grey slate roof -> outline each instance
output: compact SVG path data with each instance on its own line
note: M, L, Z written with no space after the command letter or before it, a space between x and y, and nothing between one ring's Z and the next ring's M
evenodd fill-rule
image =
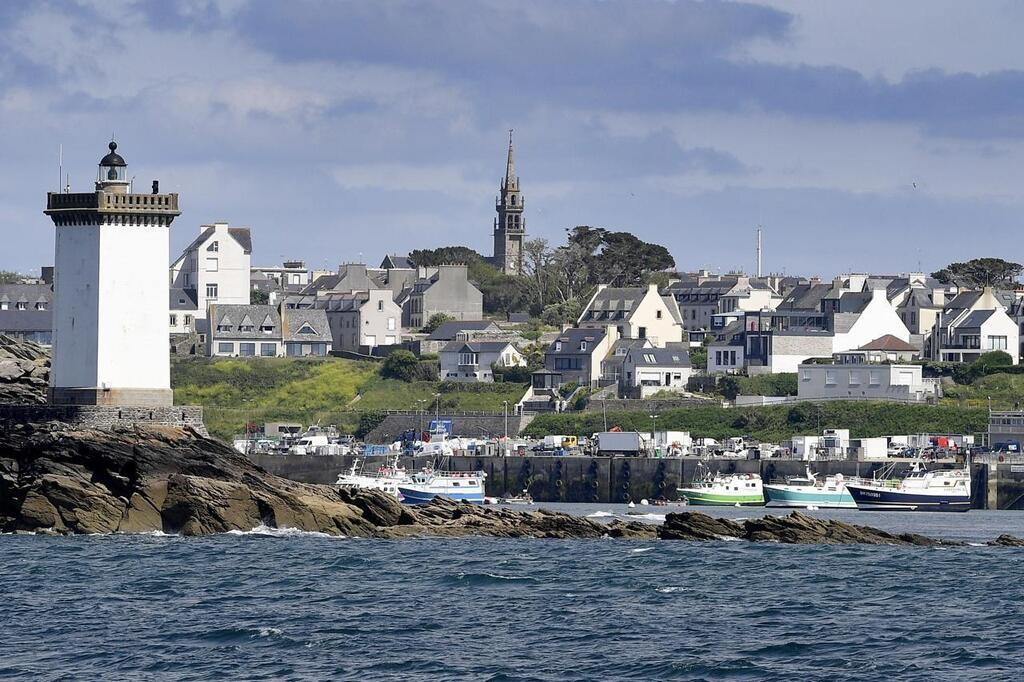
M588 329L573 328L563 331L546 351L547 354L560 355L573 355L581 353L591 353L594 347L602 341L606 334L605 329ZM580 345L582 341L587 341L587 350L581 352ZM560 341L562 350L556 350Z
M210 307L210 334L216 338L269 339L281 338L282 331L281 320L276 307L269 305L250 305L214 304ZM274 325L274 333L268 334L260 331L260 326L268 316ZM254 327L253 331L242 331L240 328L247 315L252 322ZM229 330L219 331L220 326L228 326Z
M194 311L198 309L197 298L197 293L194 289L171 288L169 291L169 306L171 311L182 310L189 310Z
M442 352L461 352L464 348L469 351L478 353L485 352L499 353L509 346L515 346L509 341L463 341L453 340L447 344L442 348Z
M52 301L53 295L53 290L51 285L47 284L0 284L0 301L15 302L21 302L33 304L40 302L48 303Z
M283 316L283 324L284 330L282 335L284 341L319 342L332 342L332 337L327 318L326 311L319 309L285 309ZM311 329L313 333L302 333L303 328Z
M648 290L644 288L617 288L607 287L596 294L588 309L590 313L598 311L630 313L646 294Z
M228 234L243 248L245 254L251 254L252 245L250 228L234 228L228 227ZM185 248L183 254L196 248L214 234L215 228L211 226L203 230L196 239Z
M12 310L0 311L0 333L9 332L51 331L53 326L53 312L49 310L28 310L22 311Z
M989 309L987 310L975 310L970 313L956 326L960 329L967 328L979 328L991 317L995 314L994 310Z
M386 255L381 263L380 267L384 269L410 269L415 267L408 256L390 255Z
M645 348L643 349L634 349L629 352L629 358L632 363L637 366L682 367L690 367L689 353L685 350L673 348Z
M425 339L432 341L449 341L455 338L458 333L464 331L482 331L490 329L492 327L498 328L494 322L487 320L471 320L469 321L451 321L445 322L440 325L430 334Z

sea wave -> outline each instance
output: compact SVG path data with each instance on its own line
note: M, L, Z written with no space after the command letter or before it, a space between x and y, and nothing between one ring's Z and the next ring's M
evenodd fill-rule
M614 517L617 515L613 512L607 511L597 511L587 515L587 518L605 518Z
M328 538L335 539L344 538L344 536L337 536L326 533L313 531L305 531L300 529L288 527L271 527L264 525L260 525L248 531L234 530L227 531L224 535L243 536L261 536L282 538L309 537Z
M511 582L537 582L536 578L529 576L508 575L486 572L461 572L457 574L445 577L448 582L458 584L478 585L499 584Z

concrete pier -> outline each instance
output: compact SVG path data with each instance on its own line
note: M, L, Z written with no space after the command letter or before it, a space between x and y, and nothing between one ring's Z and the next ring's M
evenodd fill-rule
M451 457L451 467L456 470L482 470L487 473L486 495L496 497L521 494L525 488L537 502L577 502L622 503L663 497L670 500L678 499L677 488L693 479L699 458L567 457L543 456L509 457L483 456L479 457ZM338 474L351 467L353 456L277 455L250 455L253 461L271 473L295 480L312 483L334 483ZM1000 472L995 483L990 480L990 465L975 464L972 473L973 508L1024 508L1024 465L1014 465L1021 471L1009 472L1009 465L999 465ZM759 473L765 482L804 475L806 463L798 460L723 460L713 460L711 467L725 473ZM823 475L841 473L846 477L860 476L869 477L886 464L881 462L822 461L813 463L814 470ZM428 457L403 457L400 463L410 471L417 470L430 461ZM367 457L367 471L375 470L386 458ZM911 466L909 460L897 467L896 475L904 474ZM994 484L998 492L993 499L990 489ZM1004 503L1018 506L1002 507Z

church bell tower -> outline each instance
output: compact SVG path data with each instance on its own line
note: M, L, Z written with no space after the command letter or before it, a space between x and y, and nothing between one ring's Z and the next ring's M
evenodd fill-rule
M510 130L506 170L506 174L501 184L496 203L497 216L494 223L494 264L506 274L515 275L523 274L523 245L526 234L523 214L524 202L519 186L519 179L515 173L513 149L512 130Z
M125 162L111 140L108 153L100 160L94 192L48 192L46 213L56 226L52 369L50 375L50 403L60 405L168 406L172 404L168 346L169 312L169 226L178 214L178 194L160 194L156 180L150 193L133 193Z

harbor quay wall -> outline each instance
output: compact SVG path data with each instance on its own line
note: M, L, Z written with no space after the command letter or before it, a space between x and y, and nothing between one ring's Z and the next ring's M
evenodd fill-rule
M501 437L505 432L505 418L503 414L477 413L446 414L441 413L438 418L443 421L453 421L453 433L469 438L490 438ZM406 412L388 414L380 424L367 434L364 440L368 443L381 443L388 444L394 442L403 432L411 430L421 431L427 429L435 417L433 413ZM510 413L507 420L509 436L515 437L532 420L532 416L515 415Z
M0 424L7 426L19 424L58 421L75 427L95 429L129 428L136 425L152 425L188 427L204 435L208 435L203 419L203 408L199 406L121 406L99 405L26 405L0 404Z
M1024 463L989 464L991 474L988 481L988 493L989 508L1004 510L1024 510Z
M621 503L662 498L678 500L677 488L692 480L700 460L696 458L635 458L631 457L545 456L457 456L450 459L450 468L461 471L482 470L487 473L486 495L496 497L518 495L525 489L538 502L574 502ZM304 482L325 484L334 483L339 473L347 470L352 464L353 456L282 455L255 455L248 455L257 465L276 475ZM726 473L759 473L766 482L804 474L806 464L798 460L723 460L712 461L711 468ZM823 475L841 473L846 477L860 476L869 477L883 466L882 462L850 461L823 461L814 463L814 470ZM974 508L993 508L989 503L989 465L977 464L972 471L973 503ZM416 470L432 461L427 457L402 457L400 463L409 470ZM375 470L387 458L380 456L366 457L366 470ZM909 462L897 468L897 476L905 473L911 467ZM1024 495L1024 466L1019 484ZM1018 503L1024 508L1024 498Z

